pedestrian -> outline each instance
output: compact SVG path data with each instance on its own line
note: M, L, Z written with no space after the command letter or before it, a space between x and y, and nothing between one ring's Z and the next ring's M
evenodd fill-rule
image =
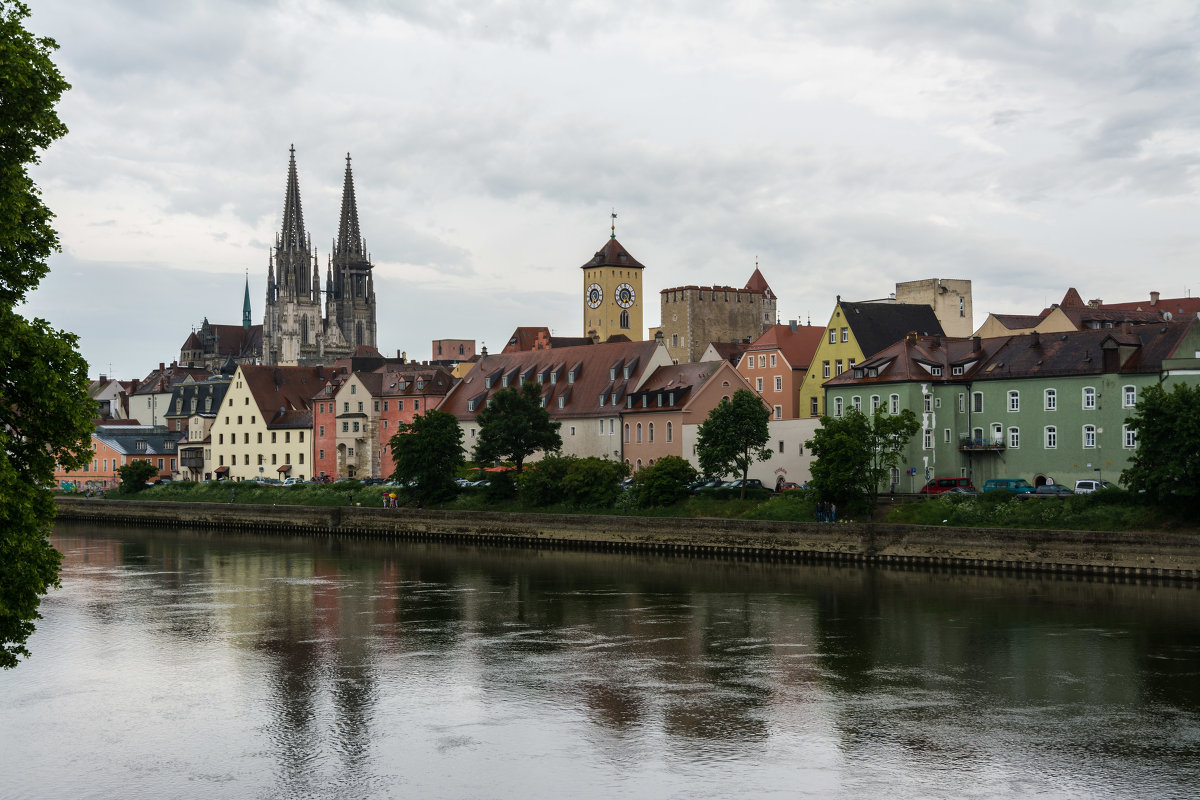
M382 504L385 508L389 507L389 493L386 489L382 493Z
M825 505L824 501L820 501L817 505L817 522L824 522L825 518Z
M836 522L836 504L831 502L829 505L829 522Z
M392 492L389 495L391 507L396 508L398 507L397 493Z

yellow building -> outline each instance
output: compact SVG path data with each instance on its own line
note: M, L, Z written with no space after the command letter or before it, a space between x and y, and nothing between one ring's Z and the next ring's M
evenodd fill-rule
M882 302L854 303L841 301L840 297L806 373L800 391L800 414L815 417L825 415L823 383L827 380L841 374L859 362L914 332L923 335L938 336L945 335L934 311L929 305Z
M312 475L312 415L310 402L333 372L330 368L241 365L235 373L209 434L215 476L238 480L294 477L305 479Z
M643 341L643 312L642 273L644 266L631 256L615 238L615 234L592 259L581 267L583 274L583 336L588 337L597 336L603 342L613 335L622 334L634 341Z

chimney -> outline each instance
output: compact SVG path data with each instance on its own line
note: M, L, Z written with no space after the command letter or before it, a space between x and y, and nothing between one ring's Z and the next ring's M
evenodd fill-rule
M1121 325L1121 331L1123 335L1129 336L1132 332L1132 328L1131 323L1126 319Z
M1037 330L1033 330L1030 334L1031 338L1030 345L1031 348L1036 348L1040 347L1040 336Z
M981 337L977 336L972 337L972 352L979 352L981 349Z
M1159 291L1151 291L1150 294L1150 302L1151 306L1157 305L1159 301L1160 295Z
M165 363L160 361L158 369L160 373L164 372L165 370Z
M107 380L107 376L103 374L102 373L99 377L99 383L104 384Z
M791 332L795 333L798 328L798 320L792 319L788 323Z
M930 349L933 350L937 349L940 345L940 338L936 336L932 336L930 340Z

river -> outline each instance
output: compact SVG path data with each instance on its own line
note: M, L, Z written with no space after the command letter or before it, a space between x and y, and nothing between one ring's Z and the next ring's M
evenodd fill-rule
M60 522L53 541L65 554L62 587L45 598L29 661L0 675L2 796L13 798L442 798L1101 797L1192 798L1200 796L1200 587L1167 581L1135 582L653 556L89 526Z

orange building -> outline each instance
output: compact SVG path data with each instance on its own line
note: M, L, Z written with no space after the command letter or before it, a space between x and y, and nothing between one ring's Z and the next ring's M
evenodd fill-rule
M77 488L108 489L120 484L118 468L134 461L146 461L156 466L159 478L170 478L178 466L177 439L179 434L169 432L165 426L133 425L107 425L101 424L91 436L93 460L79 470L56 470L55 479L63 489L69 484Z
M806 373L825 332L824 327L802 326L793 321L786 325L781 324L773 325L746 349L737 363L737 371L765 401L771 409L773 419L796 419L801 416L800 395ZM808 416L806 409L803 416Z

